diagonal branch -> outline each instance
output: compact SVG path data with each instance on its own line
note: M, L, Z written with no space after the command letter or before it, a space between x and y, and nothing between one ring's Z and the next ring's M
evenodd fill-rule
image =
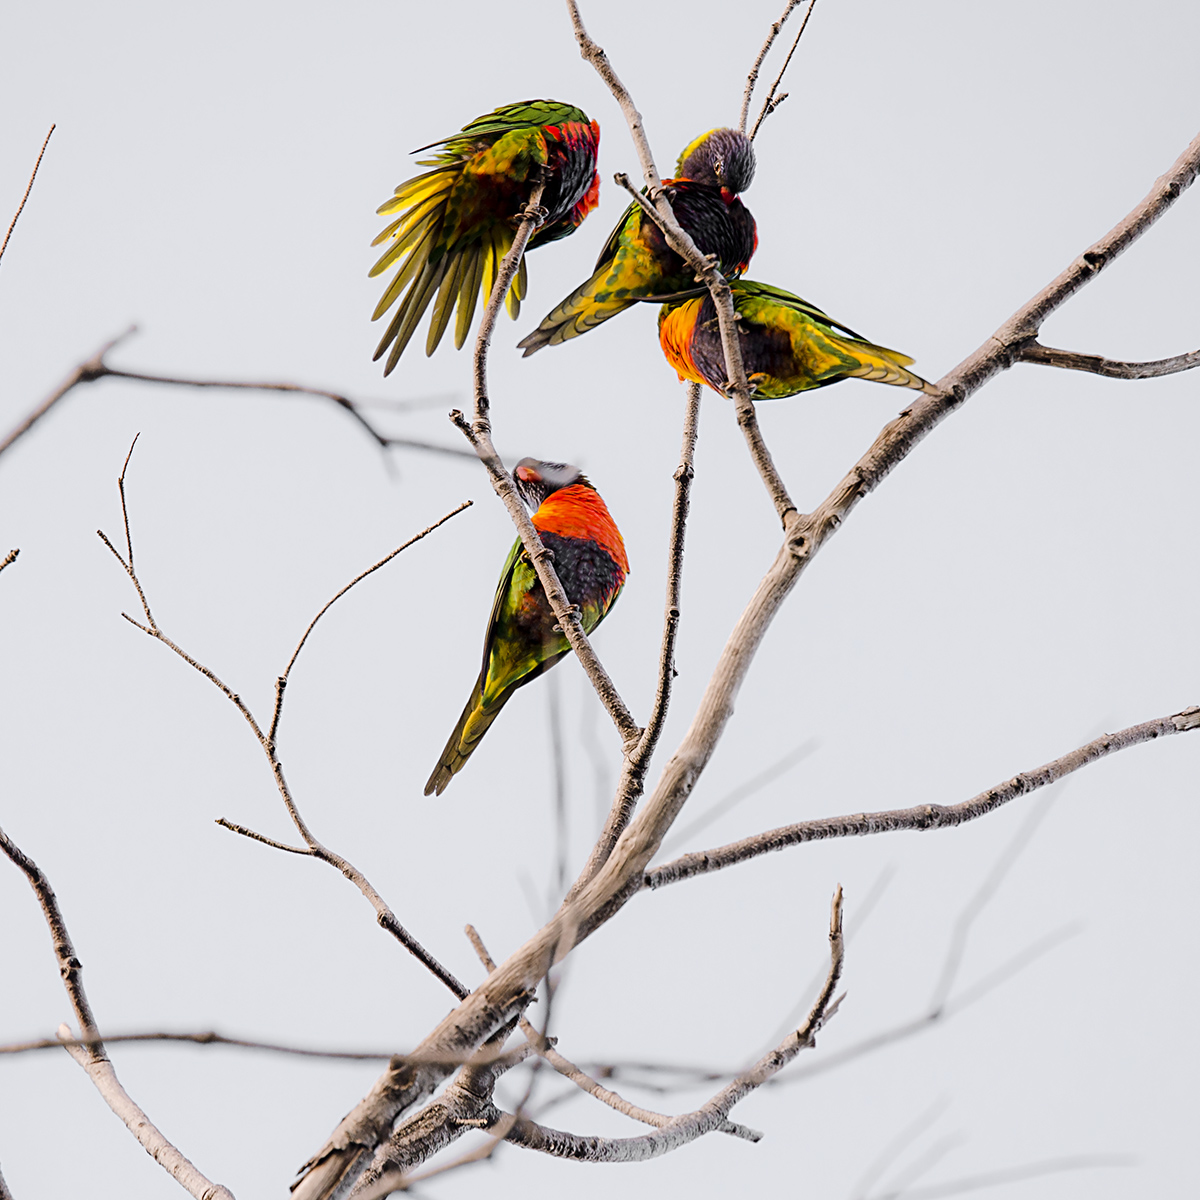
M122 334L106 343L90 358L75 368L57 388L25 417L0 443L1 455L24 435L63 398L77 386L106 378L114 378L145 383L192 388L264 391L311 396L327 400L349 415L381 449L400 447L459 457L472 457L469 452L456 447L385 434L361 411L367 402L357 401L337 392L284 382L259 382L199 379L125 371L109 367L104 358L110 351L136 331L136 326L132 326Z
M410 934L366 877L348 860L325 846L313 835L300 813L284 774L274 740L283 700L283 687L278 686L274 718L269 732L265 734L244 700L207 667L191 656L166 635L153 618L143 589L133 564L131 536L128 543L129 559L124 558L102 531L96 532L124 569L137 590L146 620L144 625L123 613L123 617L147 635L164 644L220 690L244 718L266 755L275 782L288 814L312 856L337 869L359 889L375 910L378 924L398 941L462 1001L470 991ZM466 507L465 503L421 532L353 581L322 609L317 619L350 587L404 549L420 540ZM227 822L220 822L227 828L280 849L296 853L306 853ZM124 483L125 472L129 461L128 456L119 481L122 514L128 538L129 525ZM310 625L288 664L289 672L315 620ZM286 672L279 680L286 687Z
M275 702L271 724L267 736L267 741L271 749L275 747L279 723L281 719L285 692L291 672L308 638L319 621L332 606L360 582L384 566L406 549L427 536L452 518L473 505L473 501L466 500L431 525L396 548L347 583L319 610L303 633L282 674L277 678Z
M815 1045L816 1033L835 1012L839 1003L832 1000L843 966L844 946L842 934L842 894L840 886L833 897L829 935L832 957L826 981L805 1023L697 1110L675 1118L654 1132L631 1138L579 1137L517 1118L505 1136L508 1141L555 1156L593 1162L634 1162L658 1157L719 1128L733 1106L779 1072L803 1050ZM499 1119L510 1119L508 1114L497 1114Z
M24 193L17 209L10 223L3 241L0 245L0 259L2 259L20 217L30 195L50 139L57 125L52 124L44 140L29 179ZM0 1187L4 1186L0 1182Z
M603 830L592 851L581 880L590 879L608 857L627 824L644 789L645 774L662 732L670 702L673 682L676 672L674 655L679 623L684 545L690 501L702 390L698 383L689 383L687 393L679 466L674 474L675 485L667 566L667 585L656 694L648 722L633 750L626 756L612 806Z
M798 7L802 0L787 0L786 7L778 20L773 23L748 75L741 108L738 128L740 132L745 133L747 128L750 106L760 70L765 58L793 10Z
M1019 774L959 804L947 806L927 804L901 809L817 819L785 826L708 851L692 852L646 872L642 887L652 889L722 869L769 852L805 842L890 832L954 827L986 815L1014 799L1048 785L1112 753L1156 739L1200 728L1200 707L1192 707L1175 714L1104 735L1043 766Z
M20 554L19 548L13 548L8 553L0 563L0 571L2 571L14 563Z
M109 1107L126 1125L141 1145L182 1187L199 1200L234 1200L228 1189L209 1180L158 1130L122 1087L108 1058L83 985L82 964L76 953L50 882L38 866L0 828L0 849L26 876L36 896L50 930L56 960L82 1036L78 1041L65 1024L59 1027L68 1052L85 1070Z
M1017 356L1019 361L1066 369L1088 372L1108 377L1128 380L1158 377L1185 371L1200 365L1200 349L1166 359L1143 362L1126 362L1093 355L1086 355L1044 346L1035 339L1031 339L1021 346Z
M812 15L816 0L809 0L809 5L795 38L778 75L772 84L759 115L749 135L751 141L753 141L764 122L788 97L788 93L776 94ZM742 132L745 130L745 119L743 114Z
M602 1084L557 1051L554 1039L548 1038L533 1025L523 1014L518 1025L536 1053L552 1066L554 1070L588 1094L617 1111L633 1119L661 1128L669 1124L674 1118L634 1104ZM467 924L466 933L484 966L490 973L497 968L474 926ZM721 1131L755 1142L761 1139L761 1133L734 1122L726 1121L717 1128Z
M696 278L710 289L717 312L730 387L729 394L735 403L738 422L755 464L781 521L786 527L796 509L776 468L759 429L742 360L731 290L712 258L701 253L693 240L677 221L657 170L644 129L642 119L630 95L614 71L604 50L591 39L583 24L576 0L566 2L582 57L592 65L609 88L623 112L642 167L653 215L670 247L694 270ZM622 175L617 179L641 202L636 191Z
M581 610L570 602L554 568L551 554L541 541L511 476L494 448L491 438L490 400L487 385L487 358L491 337L500 308L520 264L528 239L547 215L540 203L546 180L534 185L511 248L500 264L477 336L474 354L474 420L469 423L459 409L451 412L450 419L462 432L485 467L494 489L507 509L565 637L583 667L628 748L642 733L596 654L581 624Z

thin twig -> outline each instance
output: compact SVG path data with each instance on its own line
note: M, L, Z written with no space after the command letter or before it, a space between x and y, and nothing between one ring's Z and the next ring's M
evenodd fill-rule
M15 562L18 557L20 552L19 548L13 548L8 553L0 563L0 571L2 571Z
M107 1035L103 1038L47 1038L0 1046L0 1054L18 1054L73 1046L92 1048L121 1043L185 1043L206 1046L215 1045L309 1058L354 1061L391 1061L397 1056L392 1052L377 1051L365 1052L318 1050L250 1039L229 1037L213 1031L187 1032L153 1031L133 1034Z
M762 109L749 136L752 142L766 118L772 114L787 98L787 93L776 96L776 92L788 68L813 12L816 0L809 0L809 5L789 52L777 77L773 83L764 102ZM743 123L741 127L744 133L745 125L745 118L743 113Z
M1200 728L1200 707L1192 707L1175 714L1104 735L1043 766L1019 774L963 802L950 806L923 804L908 808L817 819L785 826L711 850L690 853L645 872L643 887L652 889L725 868L769 852L805 842L907 830L950 828L982 817L1014 799L1048 785L1112 753L1156 739Z
M1166 359L1143 362L1130 362L1109 359L1101 356L1082 354L1044 346L1034 338L1020 347L1017 357L1019 361L1059 368L1088 372L1112 378L1131 380L1159 377L1184 371L1200 366L1200 349Z
M313 856L314 852L311 848L294 846L268 837L246 827L223 818L216 818L214 822L220 826L249 839L279 850L301 856Z
M90 358L78 367L40 404L33 409L0 443L0 455L24 435L56 404L78 385L108 378L179 387L266 391L306 395L328 400L352 417L380 448L405 448L459 457L473 457L472 453L458 447L383 434L360 410L376 401L356 401L338 392L288 383L216 380L156 375L110 368L104 360L108 352L136 331L136 325L132 327L105 344Z
M675 486L667 564L667 584L655 699L648 722L633 750L625 758L615 796L602 832L594 847L581 881L591 878L607 858L627 824L644 789L645 776L665 723L675 676L675 648L681 613L681 593L684 547L690 500L702 389L698 383L690 383L687 390L679 465L674 474Z
M361 581L387 564L402 552L440 527L452 518L473 505L473 501L465 500L455 508L393 550L347 583L318 611L305 630L282 673L277 679L273 715L267 738L270 748L275 748L279 723L281 719L284 695L291 671L304 645L318 622L333 605Z
M749 110L761 66L774 42L793 10L800 4L802 0L788 0L785 8L779 19L771 25L768 35L757 56L748 75L741 108L738 128L744 135L747 126Z
M2 259L17 223L22 213L30 194L44 155L50 139L57 125L52 124L45 138L19 205L11 221L2 244L0 244L0 259Z
M98 530L98 535L121 564L136 588L146 616L145 626L122 612L123 617L141 631L164 644L209 681L234 705L250 727L266 756L279 793L290 818L314 857L337 869L358 888L375 910L377 922L461 1000L469 994L469 990L410 934L362 872L346 859L322 844L312 833L301 814L286 780L273 738L280 715L284 688L278 687L271 731L265 733L244 701L210 669L195 659L169 638L155 622L133 564L131 539L129 544L130 560L126 561L104 533ZM467 506L463 504L366 571L339 592L321 611L310 625L288 664L289 671L314 624L333 602L353 585ZM222 820L218 822L233 831L293 853L303 852ZM129 528L123 469L119 487L123 518L127 532ZM286 685L286 670L281 679Z
M84 1069L109 1107L126 1125L145 1150L197 1200L234 1200L229 1190L209 1180L158 1130L122 1087L108 1058L83 983L81 962L77 955L50 882L38 866L0 828L0 849L27 877L49 927L55 955L67 994L80 1029L81 1039L76 1039L66 1024L60 1026L60 1035L67 1051Z

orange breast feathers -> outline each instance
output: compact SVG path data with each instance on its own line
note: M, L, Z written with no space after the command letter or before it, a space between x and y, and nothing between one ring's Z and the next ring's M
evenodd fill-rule
M623 539L600 495L592 487L577 483L551 493L533 515L532 522L539 533L546 532L560 536L594 541L606 551L623 573L628 574L629 570Z
M676 369L679 379L703 384L707 381L699 374L691 357L690 348L696 320L704 297L696 297L664 313L660 323L660 343L665 356L672 367Z

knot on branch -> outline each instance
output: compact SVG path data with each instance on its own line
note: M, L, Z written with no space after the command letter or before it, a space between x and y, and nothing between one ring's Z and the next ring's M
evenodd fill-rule
M539 203L529 202L514 219L514 224L520 224L526 221L533 221L538 226L542 226L549 214L549 209Z
M1081 256L1081 260L1091 272L1095 273L1102 269L1106 265L1108 258L1107 254L1101 252L1089 250Z
M924 830L938 827L948 815L948 810L945 806L937 805L925 805L920 811L920 815L917 820L917 828Z
M1193 729L1200 728L1200 706L1192 706L1175 715L1171 720L1176 729L1181 732Z

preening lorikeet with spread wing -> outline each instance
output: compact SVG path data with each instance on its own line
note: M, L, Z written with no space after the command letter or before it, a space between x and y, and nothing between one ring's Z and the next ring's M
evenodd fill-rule
M394 196L377 210L381 215L399 214L371 244L390 243L369 274L373 277L404 260L373 313L373 321L383 315L408 287L374 355L377 360L391 346L385 370L390 373L436 294L425 350L431 355L443 336L457 300L456 345L460 349L466 339L480 291L488 296L500 261L513 245L516 218L543 169L548 177L541 201L549 215L527 242L530 249L571 234L597 204L599 180L595 169L600 127L576 107L551 100L533 100L504 106L470 123L460 133L420 149L445 148L417 165L435 168L398 185ZM527 287L524 259L506 299L510 314L515 318Z
M425 795L441 794L466 761L513 692L557 663L570 649L533 568L518 539L510 551L497 588L485 639L482 669L461 716L425 788ZM583 631L589 633L602 621L619 595L629 570L623 539L598 492L575 466L525 458L514 469L513 478L527 505L534 510L532 521L546 547L553 551L555 568L569 600L581 609Z
M527 356L547 345L555 345L584 333L642 299L660 299L697 289L694 273L668 245L658 226L635 204L629 205L599 256L593 276L544 318L537 329L518 344ZM737 130L718 128L699 136L680 155L674 178L665 180L675 217L703 253L716 255L720 271L729 279L744 272L758 244L754 219L737 196L750 185L756 165L751 141Z
M936 389L907 368L912 358L867 341L799 297L771 285L739 279L731 283L744 368L755 399L781 398L854 377L936 393ZM660 345L680 378L707 384L727 395L728 381L717 316L711 294L706 294L662 307L659 318Z

